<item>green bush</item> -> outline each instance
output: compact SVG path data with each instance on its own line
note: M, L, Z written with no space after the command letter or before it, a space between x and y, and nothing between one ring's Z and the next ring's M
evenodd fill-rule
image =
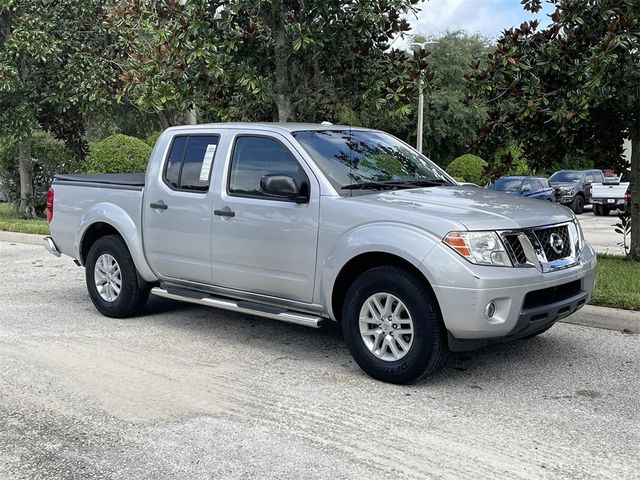
M86 173L134 173L145 172L149 156L151 152L151 147L139 139L121 134L115 134L90 145L90 151L87 163L85 169Z
M151 133L150 135L146 137L145 141L149 146L153 148L159 137L162 133L162 131L158 131L158 132Z
M482 186L487 182L487 176L484 169L488 164L480 157L470 154L465 154L453 160L447 167L446 171L456 179L460 178L464 180L464 182L470 182Z
M35 132L32 137L31 153L33 164L34 197L28 199L29 204L33 206L38 214L42 214L44 207L44 200L54 175L60 173L75 173L81 170L81 161L70 151L66 147L64 143L53 138L50 134L43 132ZM19 153L17 140L8 138L0 138L0 187L10 203L17 203L20 198Z
M525 176L534 175L535 173L529 166L524 154L522 147L514 141L511 141L496 151L493 158L493 165L501 165L504 155L511 155L512 160L510 166L502 175L521 176Z

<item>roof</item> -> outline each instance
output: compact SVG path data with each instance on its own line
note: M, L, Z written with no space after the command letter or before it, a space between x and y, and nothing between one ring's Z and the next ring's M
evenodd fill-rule
M209 129L213 128L222 129L248 129L265 130L290 133L291 132L307 130L324 131L347 130L372 130L367 128L345 125L340 125L313 123L277 122L227 122L225 123L216 123L192 125L185 125L172 127L168 130L180 130Z

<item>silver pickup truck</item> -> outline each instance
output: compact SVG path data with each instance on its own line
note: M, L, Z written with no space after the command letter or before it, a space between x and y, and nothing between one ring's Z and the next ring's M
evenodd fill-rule
M596 257L569 208L482 189L461 186L436 165L403 142L384 132L344 126L305 124L247 124L239 123L173 127L163 133L154 148L145 175L60 175L55 178L47 200L51 235L44 239L49 252L68 255L85 268L87 289L96 308L107 317L127 317L141 312L150 294L315 327L328 320L340 323L354 360L372 377L403 384L439 369L449 353L537 335L588 303L593 291Z

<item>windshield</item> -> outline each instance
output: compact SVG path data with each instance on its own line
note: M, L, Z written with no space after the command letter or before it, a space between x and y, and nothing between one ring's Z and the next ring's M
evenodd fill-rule
M375 190L387 184L397 187L410 187L411 182L426 184L453 184L441 170L430 161L392 136L381 132L356 130L351 131L347 130L333 131L321 130L323 131L303 131L293 132L294 136L338 191L357 187Z
M505 178L500 178L488 187L493 190L502 191L519 191L523 179Z
M551 182L578 182L582 177L582 172L568 171L560 171L562 172L557 172L550 177L549 180Z

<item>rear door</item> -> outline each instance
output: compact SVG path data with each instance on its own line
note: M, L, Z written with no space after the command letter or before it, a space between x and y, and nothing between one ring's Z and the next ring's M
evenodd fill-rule
M211 173L220 136L214 133L208 134L177 135L172 140L158 177L147 182L143 207L143 235L145 251L148 262L158 275L167 279L177 279L210 284L212 280L211 271L211 221L213 196L209 190Z
M274 133L239 132L234 138L230 155L224 170L223 184L214 201L212 263L214 283L218 286L268 295L308 303L312 301L315 275L317 242L319 221L319 185L313 173L286 138ZM296 203L289 200L270 197L261 190L261 178L266 175L284 175L292 176L299 187L306 184L310 199L304 203Z

